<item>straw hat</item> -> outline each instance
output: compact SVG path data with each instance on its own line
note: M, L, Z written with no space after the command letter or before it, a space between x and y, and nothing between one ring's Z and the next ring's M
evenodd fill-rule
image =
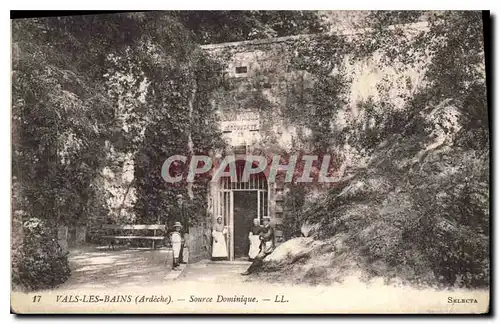
M179 222L175 222L173 226L174 228L178 227L182 228L183 227L181 223Z
M216 219L223 219L223 218L220 214L219 217L218 215Z

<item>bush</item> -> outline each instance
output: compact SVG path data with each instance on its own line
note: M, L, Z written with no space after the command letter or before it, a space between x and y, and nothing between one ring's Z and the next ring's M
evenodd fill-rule
M23 235L24 239L20 247L14 247L13 252L12 283L17 286L27 290L38 290L52 288L64 283L70 277L70 270L67 256L68 252L63 250L60 246L57 240L50 232L47 227L40 219L33 218L23 223Z

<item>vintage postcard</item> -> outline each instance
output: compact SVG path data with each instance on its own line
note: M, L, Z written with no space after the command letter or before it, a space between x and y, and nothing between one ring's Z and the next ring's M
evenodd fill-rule
M157 11L12 18L12 122L11 312L19 314L85 313L236 314L360 314L488 314L490 301L490 143L486 80L488 12L471 11Z

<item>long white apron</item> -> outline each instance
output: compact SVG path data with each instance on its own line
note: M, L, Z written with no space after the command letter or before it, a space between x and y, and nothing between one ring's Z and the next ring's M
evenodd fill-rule
M260 246L261 242L259 238L259 235L255 235L250 233L249 235L250 243L249 253L248 254L249 258L254 259L258 254L260 250Z
M213 240L212 257L217 258L223 258L228 256L226 241L225 236L226 232L227 232L225 228L224 228L223 232L218 231L214 230L212 232Z
M174 254L175 259L176 258L179 258L181 248L182 244L182 238L179 232L173 232L171 235L171 241Z

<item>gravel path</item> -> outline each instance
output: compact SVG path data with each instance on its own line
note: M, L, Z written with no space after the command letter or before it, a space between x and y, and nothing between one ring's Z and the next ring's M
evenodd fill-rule
M72 274L69 280L59 288L107 288L133 286L153 285L162 284L167 273L164 264L154 259L150 250L131 249L111 250L106 247L86 247L70 251L70 265L72 270Z
M249 276L242 276L241 273L245 271L251 263L247 262L236 262L232 263L226 262L222 262L200 261L200 262L188 265L179 277L178 279L187 282L197 282L221 284L239 284L250 280Z
M152 256L153 251L147 249L143 250L137 249L121 249L111 250L106 247L88 246L70 251L70 264L72 271L72 277L59 289L90 288L108 288L142 286L158 286L171 283L173 281L215 283L240 283L249 281L248 277L239 275L249 267L250 262L214 262L206 260L187 265L182 265L183 271L167 271L160 258Z

